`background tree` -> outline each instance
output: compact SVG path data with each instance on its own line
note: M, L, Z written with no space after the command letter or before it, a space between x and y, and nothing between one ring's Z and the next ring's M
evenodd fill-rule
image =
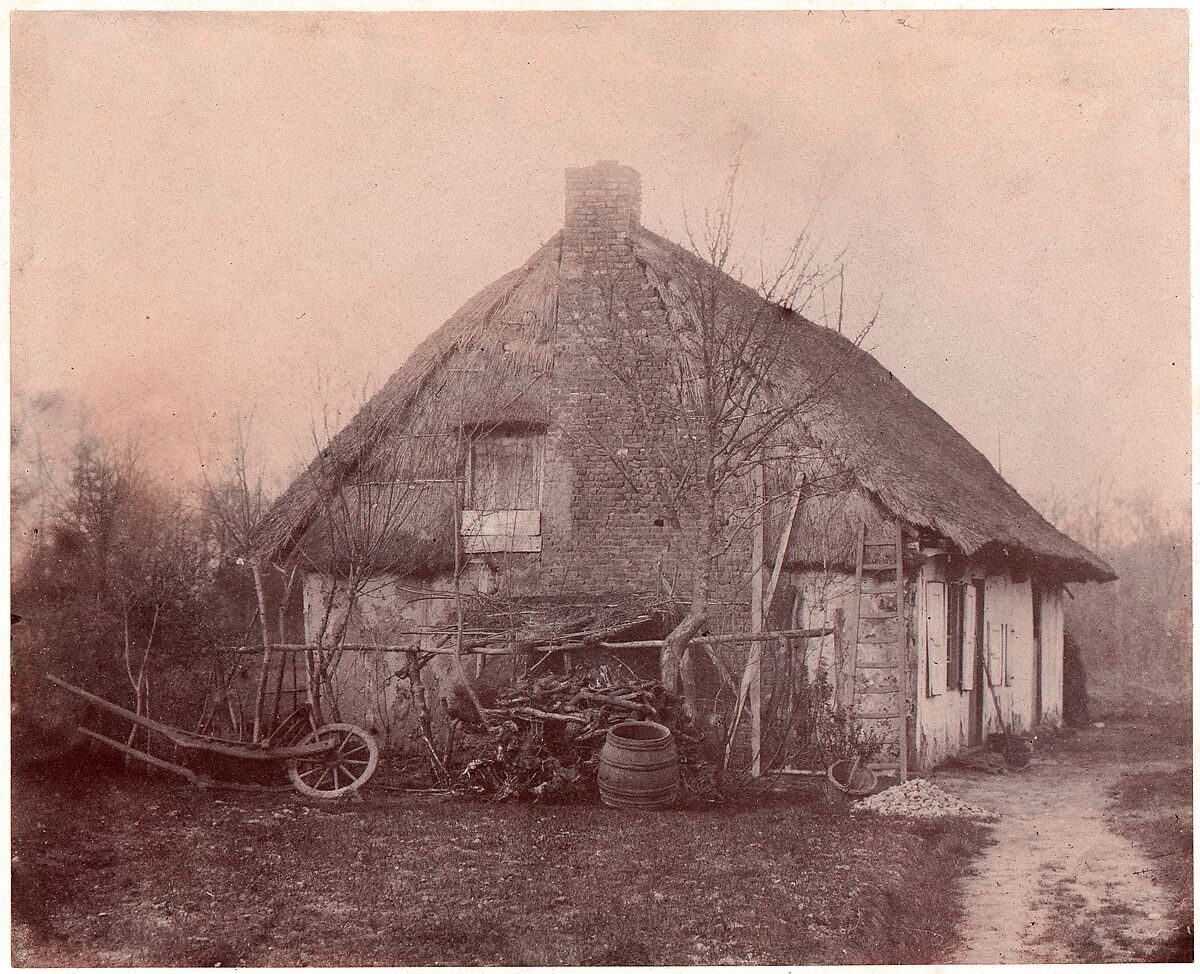
M214 553L195 510L176 489L161 486L145 473L134 448L109 446L90 436L76 444L61 492L47 501L46 540L36 547L13 578L13 610L22 617L13 635L13 706L22 727L55 731L62 707L47 707L41 679L46 671L58 672L125 703L138 713L150 713L156 669L196 659L198 648L213 643L224 618L213 602Z
M1110 584L1072 586L1065 606L1066 624L1081 648L1089 689L1099 711L1111 714L1138 713L1191 699L1192 673L1191 535L1189 518L1182 512L1170 512L1149 492L1119 495L1101 481L1088 496L1068 498L1056 497L1041 505L1054 525L1083 542L1112 565L1119 578Z

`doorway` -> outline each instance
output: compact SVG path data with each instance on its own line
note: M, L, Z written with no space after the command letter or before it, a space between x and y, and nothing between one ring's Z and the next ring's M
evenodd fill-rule
M1031 582L1033 657L1033 706L1032 723L1036 724L1041 721L1043 710L1043 661L1041 615L1041 594L1039 584L1035 578Z
M984 662L983 658L985 625L984 582L981 578L971 582L974 593L974 639L969 651L973 654L974 662L971 668L972 677L970 689L968 721L968 745L974 747L983 744L984 686Z

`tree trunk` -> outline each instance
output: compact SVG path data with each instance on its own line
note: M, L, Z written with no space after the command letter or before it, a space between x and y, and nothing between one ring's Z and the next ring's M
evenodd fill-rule
M454 559L454 602L456 626L453 660L456 676L470 700L482 724L486 727L489 723L487 715L467 673L463 655L464 632L461 577L462 573L462 555L461 536L462 514L462 498L461 488L456 483L454 493L453 515ZM460 420L456 455L459 472L465 469L465 445L462 438L462 425Z
M286 642L286 611L297 575L297 569L294 565L290 571L278 609L277 624L277 630L281 642ZM275 689L271 718L269 723L272 728L278 726L285 673L285 660L281 658ZM295 663L293 658L290 663L294 667Z
M686 662L687 648L691 640L703 630L707 622L707 611L710 597L712 556L716 543L716 505L714 493L710 490L707 494L705 511L701 527L702 533L693 565L691 601L687 613L665 639L660 655L661 680L667 689L682 696L686 714L695 718L695 686L690 671L690 663Z
M253 579L258 606L261 639L263 648L259 677L256 689L252 735L252 741L256 743L261 739L264 707L271 655L265 590L260 563L256 559L252 564Z

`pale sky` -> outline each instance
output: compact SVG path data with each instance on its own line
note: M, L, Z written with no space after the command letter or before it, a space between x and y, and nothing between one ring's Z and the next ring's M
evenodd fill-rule
M223 441L235 413L253 408L269 470L284 478L309 457L313 410L324 399L346 417L360 391L377 388L417 344L481 287L520 264L562 225L564 167L614 158L642 172L646 226L682 240L684 212L712 202L740 145L744 235L753 244L763 223L777 241L799 229L823 187L816 228L831 251L848 242L847 290L857 317L882 299L880 324L866 343L886 366L995 462L1001 437L1004 475L1031 499L1089 491L1099 478L1119 491L1150 487L1171 505L1187 504L1190 444L1186 13L1175 11L957 13L380 15L12 14L12 372L17 391L84 397L102 429L136 432L167 471L193 477L198 450Z

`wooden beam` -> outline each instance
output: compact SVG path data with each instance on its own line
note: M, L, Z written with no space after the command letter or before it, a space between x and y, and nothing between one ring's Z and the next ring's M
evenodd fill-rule
M793 491L791 505L784 529L779 540L773 570L764 597L764 616L769 617L774 598L785 560L801 496L800 488Z
M903 525L897 521L895 537L895 585L896 589L898 686L900 701L900 734L899 749L900 783L906 782L908 775L908 721L907 717L908 705L908 663L906 625L903 559Z
M761 460L753 468L754 497L751 576L751 630L757 634L766 628L766 604L764 588L765 554L765 487L763 466ZM761 773L762 692L761 677L761 646L756 641L751 647L747 670L750 676L749 686L751 766L751 776L758 777Z
M477 653L485 655L517 655L525 651L548 652L562 652L592 648L611 650L638 649L661 649L664 639L618 642L606 640L588 641L583 640L546 645L534 644L513 649L505 646L495 646L464 648L466 654ZM781 638L803 639L824 637L833 634L833 626L798 629L769 630L694 637L690 642L699 645L718 645L744 642L755 643ZM454 649L449 647L424 648L412 645L387 645L345 644L335 649L346 652L413 653L435 655L453 655ZM304 644L276 644L269 647L274 651L286 653L302 653L320 648L331 652L336 647L320 647ZM231 652L241 654L261 653L262 646L220 647L213 652Z

